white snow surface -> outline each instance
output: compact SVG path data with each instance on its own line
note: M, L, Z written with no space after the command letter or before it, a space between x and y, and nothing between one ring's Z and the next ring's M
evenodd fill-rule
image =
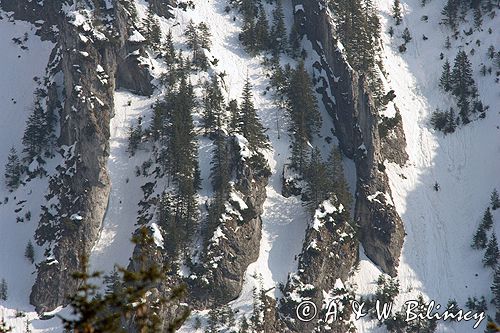
M440 15L436 14L443 8L445 1L430 1L422 8L419 0L401 1L403 9L403 23L396 27L390 13L393 0L379 0L383 36L384 66L389 75L388 84L396 93L395 103L401 111L408 147L409 161L404 168L386 163L395 206L404 223L406 234L398 275L402 287L398 305L422 293L427 300L431 299L445 307L449 299L455 299L463 309L468 297L491 297L492 270L482 267L483 251L473 250L470 246L473 235L489 202L489 196L494 188L500 188L498 173L500 169L500 117L499 113L500 85L494 83L494 75L483 77L479 74L480 63L487 63L486 51L489 45L500 46L499 21L498 16L494 19L484 17L483 31L464 38L463 32L457 41L451 38L451 50L446 50L443 46L447 35L451 35L449 28L439 25ZM475 121L446 136L431 129L429 122L432 112L438 107L445 109L451 105L452 99L439 90L438 83L444 61L439 59L440 52L452 62L460 47L467 51L472 65L481 100L490 107L485 119ZM361 247L361 267L353 280L358 286L358 293L363 294L374 291L376 278L381 272L366 258ZM439 321L437 332L483 332L486 319L476 331L471 328L474 322L446 323ZM400 54L397 48L402 42L399 36L407 25L413 37L405 54ZM359 332L385 332L384 328L378 328L375 322L357 321ZM496 235L500 234L500 215L498 211L494 214ZM470 23L460 25L460 30L467 31L472 22L472 10L468 17ZM391 24L394 28L395 36L391 39L387 32ZM421 21L422 15L429 15L428 24ZM432 187L437 180L441 189L437 192ZM480 48L475 44L476 38L481 40ZM475 48L475 56L470 55L471 48ZM491 35L487 31L490 26L494 30ZM428 36L429 40L423 40L423 35Z
M494 83L494 76L479 76L479 64L486 61L486 50L489 45L500 46L498 16L494 19L484 18L483 31L472 36L482 40L479 48L470 37L453 41L451 50L443 49L444 40L449 31L438 23L445 0L432 0L422 9L419 0L403 0L403 24L395 28L395 36L391 39L386 32L393 23L390 13L393 0L377 0L381 15L384 67L388 73L387 84L398 95L394 101L402 114L410 161L403 168L386 162L392 193L393 203L404 221L406 236L398 272L401 288L398 304L415 297L420 293L444 306L453 297L462 307L469 296L490 296L491 270L483 268L481 261L483 252L470 249L471 239L489 202L489 196L494 187L500 190L500 144L499 85ZM258 57L252 58L246 54L238 40L241 23L240 15L224 13L227 0L198 0L194 9L182 10L174 9L174 19L159 19L164 34L171 28L177 47L183 44L183 32L191 18L195 23L207 22L212 34L212 45L208 57L220 59L214 71L227 73L223 83L227 99L240 98L245 79L248 75L254 87L255 104L271 142L272 149L264 152L272 171L264 206L262 239L257 261L248 267L242 293L230 306L248 315L252 307L252 288L258 284L255 274L260 274L266 290L286 281L288 273L297 270L295 256L301 252L305 230L311 217L297 197L284 198L281 194L281 173L289 155L289 139L284 111L274 107L271 94L263 95L268 82ZM126 150L129 125L136 124L139 116L149 114L151 105L161 91L150 98L137 96L127 91L117 91L115 95L115 115L111 122L110 155L108 165L112 188L102 232L91 256L91 269L110 271L116 263L125 267L134 249L130 239L134 230L143 179L134 175L134 168L150 154L140 147L135 157L131 158ZM0 78L0 122L3 126L0 132L0 160L5 162L11 145L20 151L22 133L33 102L34 76L42 76L53 44L41 41L33 33L33 27L27 23L2 19L0 23L0 44L2 48L2 74ZM14 210L24 205L20 201L29 199L32 216L37 216L47 187L46 179L35 180L13 195L1 184L0 277L7 279L9 290L8 302L0 302L0 315L16 328L13 333L23 332L24 319L14 317L16 309L26 311L34 332L63 332L58 319L38 321L28 298L35 277L34 268L23 256L25 246L32 236L36 226L34 222L16 223L16 216L28 212L28 207L15 214ZM440 51L452 61L460 46L469 51L474 48L477 54L470 58L483 104L490 106L486 119L475 121L447 136L430 129L429 118L435 108L449 106L453 101L438 90L437 85L443 62L438 59ZM381 272L364 254L360 246L361 267L351 281L357 284L357 292L364 295L374 291L376 278ZM211 196L209 174L212 145L209 139L199 138L200 169L203 180L199 196L200 205ZM321 140L331 134L331 121L320 104L323 120L319 145L324 157L332 147ZM472 332L472 323L440 323L437 332ZM375 322L362 320L355 323L360 333L385 332ZM414 37L403 55L396 48L401 42L400 35L406 25ZM25 33L29 33L28 50L22 50L10 40ZM351 190L355 187L355 173L352 161L344 161ZM154 68L153 73L157 78L164 66L152 57L143 60ZM288 24L295 8L286 0L284 4ZM494 213L496 235L500 235L500 211ZM309 55L305 65L310 68L314 57L309 45L305 45ZM147 2L138 0L139 16L143 17ZM179 332L195 332L190 321ZM42 258L42 250L35 245L35 262ZM84 17L74 16L73 24L84 24ZM430 15L427 24L421 21L421 15ZM441 191L434 191L433 184L438 181ZM279 298L280 292L276 288L270 292ZM57 309L54 313L64 314L68 309ZM225 237L219 229L213 237ZM380 195L388 196L384 193L374 193L373 201ZM200 311L197 315L206 316L207 311ZM492 34L487 33L488 26L494 30ZM391 104L387 116L394 111ZM422 35L430 37L425 42ZM163 243L159 236L157 245ZM484 324L477 331L482 332Z

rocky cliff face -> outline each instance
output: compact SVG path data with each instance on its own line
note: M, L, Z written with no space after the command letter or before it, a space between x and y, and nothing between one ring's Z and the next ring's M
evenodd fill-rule
M131 30L129 15L118 0L110 6L96 2L92 5L73 4L70 0L65 3L55 0L42 2L2 0L1 5L4 10L14 12L16 19L39 23L39 35L56 43L47 72L52 85L49 90L49 105L58 106L59 134L56 148L62 160L55 174L51 176L47 204L44 208L35 237L39 245L45 246L47 259L39 263L37 279L29 299L39 312L50 310L67 302L66 297L74 292L77 286L70 274L79 270L81 257L88 255L99 235L108 200L110 184L106 168L109 151L109 123L113 113L114 104L115 76L122 77L121 85L140 93L147 94L153 92L147 67L140 67L137 59L128 57L133 51L142 52L142 45L128 41ZM125 71L135 74L133 81L116 74Z
M241 158L238 144L234 140L232 149L236 158L235 169L235 180L232 191L232 195L226 205L226 212L221 219L221 223L215 232L206 249L203 261L203 276L193 285L191 297L195 299L195 303L205 306L212 304L221 305L237 298L242 289L244 275L249 264L257 260L259 253L262 228L261 214L263 213L263 205L266 198L266 188L270 172L267 165L256 164Z
M323 83L323 102L333 119L337 136L344 154L355 161L357 173L357 192L355 208L355 220L359 223L361 230L360 240L368 257L381 267L383 271L391 275L395 275L404 238L404 226L392 203L391 192L383 164L388 154L384 150L384 145L379 133L379 117L365 78L354 71L349 65L342 51L342 47L337 41L333 33L328 10L324 1L313 1L295 0L295 20L322 59L314 65L320 71L325 79ZM393 148L404 152L406 145L402 130L396 126L394 132L400 136L385 146L385 150ZM405 152L396 161L404 163L407 157ZM334 101L328 96L334 96Z

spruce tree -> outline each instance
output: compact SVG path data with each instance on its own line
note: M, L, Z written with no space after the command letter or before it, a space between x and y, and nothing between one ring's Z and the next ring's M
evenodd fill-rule
M150 4L147 10L146 16L143 22L143 26L142 33L145 38L148 45L154 50L158 51L161 46L161 39L162 35L158 20L156 18Z
M21 182L22 168L20 160L14 147L13 146L10 150L7 163L5 167L5 181L7 186L10 190L14 190L18 188Z
M328 171L326 166L321 157L321 153L317 147L312 150L307 168L305 172L305 178L308 184L306 194L308 205L311 211L314 211L322 202L328 198L332 190L331 181L328 176Z
M489 266L490 267L494 267L497 265L500 254L498 246L498 243L494 232L487 245L485 255L484 253L483 263L485 267Z
M293 72L290 80L287 94L288 98L288 108L290 112L291 126L289 130L293 138L292 149L292 166L301 172L305 170L307 156L309 148L308 143L313 139L313 135L318 132L321 124L321 118L318 110L317 103L311 81L302 61Z
M451 68L448 60L447 58L443 66L443 71L439 82L439 86L443 91L447 92L451 91Z
M490 209L490 207L488 207L485 211L481 224L481 225L485 230L489 230L492 228L493 224L493 218Z
M171 30L170 29L167 35L163 48L163 56L165 60L166 63L170 65L174 64L174 63L176 59L175 47L173 42L173 38Z
M259 120L254 106L253 99L252 89L249 78L247 75L243 91L242 101L240 107L240 118L239 122L241 127L241 134L248 140L250 149L256 152L260 150L269 148L269 144L263 127Z
M411 35L410 31L409 31L408 27L405 27L405 28L402 34L402 37L405 43L406 43L410 42L412 38Z
M259 7L257 21L255 27L255 38L256 44L255 46L258 51L264 51L268 49L270 44L269 41L269 26L266 14L264 8L261 3Z
M233 100L229 101L227 108L227 112L229 113L229 129L230 133L240 133L241 125L239 122L241 118L239 108L237 101L233 99Z
M491 195L491 199L490 200L491 204L491 208L494 210L500 208L500 200L498 192L496 189L494 189Z
M496 318L497 322L500 322L500 265L497 265L494 272L493 278L493 282L491 288L491 289L493 296L493 303L495 304L496 310Z
M6 280L3 277L0 283L0 300L6 301L8 297L8 288Z
M287 39L286 32L287 34L284 18L282 0L276 0L276 7L273 12L273 24L271 32L271 45L274 54L282 53L286 52L287 48Z
M352 198L347 181L345 177L342 158L342 153L338 146L335 146L332 150L328 158L327 163L327 167L328 179L332 181L332 191L337 197L340 201L349 213L352 205Z
M476 249L485 249L487 244L487 235L485 230L483 226L481 225L480 225L477 230L473 237L473 241L471 246Z
M25 258L27 258L32 265L34 262L34 247L31 241L30 240L27 244L25 251Z
M222 94L218 80L217 75L213 75L211 81L205 85L204 108L204 112L203 117L204 121L204 125L206 133L212 134L215 132L217 125L217 121L220 117L221 122L221 126L223 121L222 117L223 117L222 113L224 108L224 98Z
M28 118L22 141L24 147L23 151L26 155L25 162L31 162L36 157L41 157L42 153L47 150L50 140L50 136L52 133L50 125L47 118L47 115L39 103L35 103L33 112Z
M400 0L394 0L393 6L392 9L392 16L395 20L395 23L396 25L400 25L402 19L401 15L401 11Z
M466 124L470 122L469 116L471 111L469 99L475 96L477 89L474 81L472 77L472 71L471 64L465 51L460 50L456 56L453 69L451 75L452 80L451 82L452 94L457 97L458 101L457 104L459 108L459 113L463 123Z

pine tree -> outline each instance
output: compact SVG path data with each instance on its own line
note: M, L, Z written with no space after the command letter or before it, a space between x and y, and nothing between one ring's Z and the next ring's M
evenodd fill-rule
M146 16L143 22L143 26L142 33L146 40L148 45L154 50L158 51L160 48L162 34L161 29L152 9L150 4L147 10Z
M233 99L233 100L229 101L227 108L227 110L229 114L230 119L229 120L229 129L230 133L240 133L241 125L239 122L241 118L239 108L237 101Z
M392 9L392 16L395 20L395 24L398 25L400 25L402 19L401 14L400 0L394 0L393 6Z
M133 324L138 332L166 332L171 333L175 332L188 316L190 312L186 311L169 322L162 322L157 310L177 303L184 294L184 289L180 287L173 287L169 298L161 297L155 300L148 298L151 289L156 287L167 280L166 269L153 261L146 261L146 255L141 250L134 253L133 260L138 264L128 270L119 266L121 288L117 288L115 292L107 293L103 295L98 295L99 287L92 281L101 277L100 272L88 273L88 261L86 257L81 258L82 271L73 274L73 278L79 282L79 287L77 293L69 298L69 304L72 309L73 316L62 319L65 331L86 333L99 332L121 332L123 322L133 318ZM142 249L154 246L154 241L147 228L142 226L133 238L136 248Z
M451 91L451 68L448 60L447 58L443 66L443 72L440 79L439 86L443 91L447 92Z
M210 83L207 83L205 87L204 108L204 125L206 133L212 134L215 132L217 125L217 121L220 117L221 125L222 127L223 118L222 120L223 115L222 114L224 106L224 99L217 77L217 75L213 75Z
M170 29L167 35L163 48L163 56L165 60L166 63L170 65L174 64L176 59L175 48L173 41L173 37Z
M33 245L31 241L30 240L27 244L25 251L25 258L27 258L30 262L32 265L34 262L34 249Z
M282 0L276 0L276 7L273 12L273 26L271 32L271 45L274 54L284 53L287 49L287 39L286 32L287 34L284 18Z
M443 9L441 13L444 17L442 21L445 25L449 26L455 32L457 28L458 10L459 1L455 0L447 0L447 2Z
M240 118L239 122L241 127L241 134L248 140L250 149L254 151L258 151L262 149L267 149L269 145L264 129L259 120L253 102L253 98L252 89L249 78L247 76L243 91L242 102L240 106Z
M6 280L3 277L0 283L0 300L6 301L8 297L8 288Z
M473 15L474 21L474 27L479 30L481 28L482 24L482 15L480 7L479 6L475 8L474 9Z
M487 245L485 254L483 259L483 263L485 267L489 266L490 267L495 267L498 262L500 255L498 244L495 234L493 233L491 238Z
M49 122L48 121L48 116L38 102L35 104L33 112L28 118L22 141L24 147L23 151L26 155L25 162L31 162L36 157L41 157L42 153L48 149L52 130Z
M130 126L129 131L128 147L127 150L130 154L132 156L134 156L136 151L138 148L142 140L143 131L142 126L142 117L139 117L137 126Z
M21 182L22 166L16 151L13 146L10 150L7 163L5 167L5 181L7 186L10 190L14 190L18 188Z
M348 184L345 177L342 158L342 154L338 146L335 146L332 150L329 157L327 161L327 167L328 179L332 181L332 192L336 195L338 199L343 205L348 212L350 212L352 204L352 197L349 188Z
M485 230L489 230L492 228L493 224L493 218L490 209L490 207L488 207L484 213L481 225Z
M291 126L289 130L293 138L292 151L292 166L301 172L305 170L307 156L309 148L308 144L312 139L314 134L318 131L321 124L321 118L317 106L317 101L315 97L311 81L308 74L305 69L303 61L301 62L293 72L290 80L287 94L288 98L288 108L290 112Z
M406 26L402 34L402 37L405 43L406 43L410 42L412 38L409 30Z
M456 56L453 69L451 75L452 80L451 82L452 94L457 97L458 101L457 104L459 108L459 113L463 123L466 124L470 122L469 116L471 111L469 99L475 96L477 89L474 81L472 77L472 70L471 65L465 51L460 50Z
M496 189L494 189L491 195L491 199L490 200L491 204L491 208L494 210L500 208L500 200L498 192Z
M256 50L260 51L264 51L268 49L270 44L269 41L269 27L267 17L264 8L261 3L259 7L257 21L255 27L255 32Z
M307 181L308 187L307 185L306 195L308 203L308 207L313 211L325 200L328 198L332 190L332 180L328 176L328 171L326 166L321 157L321 153L317 147L312 150L308 165L305 171L305 178Z
M192 50L193 54L192 63L205 71L208 67L208 61L203 49L211 50L210 49L211 44L210 39L211 35L208 26L204 23L200 23L197 27L192 20L188 24L185 33L186 38L188 47Z
M477 230L473 237L472 248L477 249L485 249L487 244L487 238L486 231L482 225L480 225Z
M496 308L496 319L499 323L500 321L500 267L498 264L494 271L493 282L491 288L491 289L493 296L493 303L495 304Z

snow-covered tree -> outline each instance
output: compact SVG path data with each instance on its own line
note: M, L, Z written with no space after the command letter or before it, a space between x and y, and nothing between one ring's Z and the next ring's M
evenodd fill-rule
M256 111L253 100L252 86L251 86L249 78L247 76L244 86L242 100L240 107L240 118L239 122L241 127L241 134L248 140L250 149L254 151L258 151L262 149L267 149L269 146L268 140L265 134L265 130L259 120Z
M32 265L34 262L34 247L31 241L29 241L25 249L25 258L29 260Z
M491 195L491 199L490 200L491 204L491 208L494 210L500 208L500 200L498 192L496 189L494 189Z
M8 298L8 286L6 281L3 277L2 280L0 282L0 300L6 301Z
M486 251L484 255L483 262L484 266L495 267L497 264L500 257L500 253L499 251L497 239L494 233L493 234L490 239L486 248Z
M473 237L473 240L471 246L476 249L485 249L487 244L487 236L486 231L482 225L480 225L476 231Z
M394 2L392 8L392 17L395 19L395 23L396 25L400 25L402 19L401 12L400 0L394 0Z
M443 91L447 92L451 91L451 67L449 62L447 58L444 63L443 66L443 71L439 82L439 86Z
M10 150L7 163L5 167L5 180L6 184L9 189L14 190L18 188L21 182L22 166L17 152L13 146Z

